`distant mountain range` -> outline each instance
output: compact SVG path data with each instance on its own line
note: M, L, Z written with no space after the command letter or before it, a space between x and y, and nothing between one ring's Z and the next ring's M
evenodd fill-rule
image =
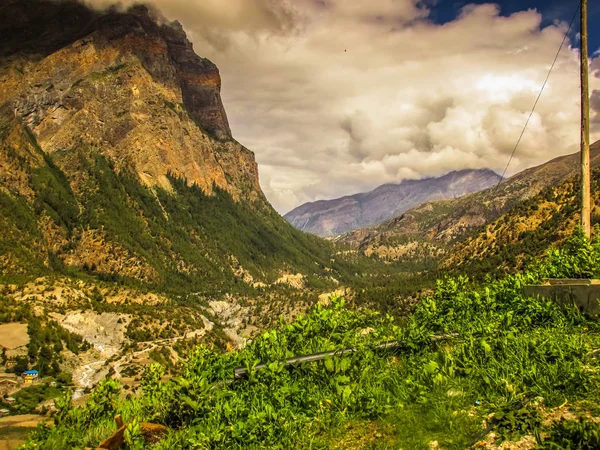
M353 231L337 237L336 241L361 250L367 255L389 261L418 262L435 260L441 262L441 267L447 269L462 266L464 261L491 255L498 259L498 266L506 262L497 256L502 254L502 248L511 245L518 246L528 233L534 235L537 247L531 249L532 256L540 253L561 236L550 237L559 229L557 222L563 221L562 228L572 230L578 202L576 195L577 185L573 185L579 170L579 152L554 159L541 165L527 169L502 182L498 186L451 200L433 201L421 204L392 219L372 227ZM600 167L600 141L591 146L591 167ZM546 229L545 242L537 242L538 238L544 240L544 235L537 236L538 229ZM594 220L597 220L598 207L594 211ZM496 241L501 241L502 245L496 246ZM545 216L538 211L546 211ZM501 230L502 238L497 230Z
M372 226L397 216L423 203L434 200L452 199L483 190L498 183L501 177L493 171L486 169L468 170L454 171L440 177L404 181L398 184L386 184L366 193L362 193L331 200L318 201L304 204L287 213L284 217L294 226L300 230L327 237L336 236L357 229Z

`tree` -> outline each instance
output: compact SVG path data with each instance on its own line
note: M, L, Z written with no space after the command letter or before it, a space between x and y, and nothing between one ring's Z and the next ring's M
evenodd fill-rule
M39 348L36 342L31 340L28 346L28 353L29 361L33 363L37 359Z
M53 360L50 366L50 372L49 374L53 376L58 376L56 375L60 374L60 367L57 361L55 360Z
M12 370L15 374L20 374L28 370L29 369L28 358L24 356L20 356L16 358L15 359L15 364Z
M68 372L60 372L56 377L56 381L61 385L65 386L66 385L71 385L73 382L72 378L72 374Z

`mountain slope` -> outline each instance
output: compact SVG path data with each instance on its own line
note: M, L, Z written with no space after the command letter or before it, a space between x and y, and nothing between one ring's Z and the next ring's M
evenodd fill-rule
M8 106L19 120L33 132L40 146L64 169L67 164L65 152L82 143L95 146L97 151L115 162L118 168L131 166L146 185L170 188L165 174L170 171L199 185L206 193L211 191L213 183L237 196L247 194L254 198L261 196L254 155L232 139L220 95L220 76L215 64L196 55L180 24L158 25L145 7L139 6L124 13L97 14L75 2L53 2L26 0L4 7L1 11L4 25L0 30L2 64L0 83L0 103ZM73 28L55 29L57 21L78 24Z
M356 229L376 224L398 215L422 203L429 201L459 197L463 195L485 189L497 183L501 179L497 174L489 170L463 170L449 173L439 178L429 178L421 180L410 180L397 184L387 184L379 187L370 192L343 197L338 199L308 203L300 206L286 214L285 218L297 228L305 231L324 236L334 236Z
M337 241L362 250L369 255L376 255L384 259L397 260L409 257L421 258L421 252L437 259L448 247L465 238L476 229L491 222L521 202L535 196L547 187L559 184L575 176L578 172L579 154L575 153L557 158L539 166L525 170L504 181L499 186L451 200L445 200L425 203L391 220L371 228L356 230L339 237ZM600 141L591 146L591 161L592 167L600 166ZM414 242L419 242L424 245L415 246Z
M0 205L0 272L5 276L35 276L56 272L64 274L88 274L107 280L119 280L166 290L208 292L251 288L258 283L272 283L289 273L300 273L309 279L338 277L356 271L331 259L333 245L295 230L270 207L260 188L254 155L232 138L220 95L220 76L215 65L195 54L179 23L159 25L147 8L138 6L125 12L109 11L101 15L74 1L57 2L26 0L6 3L0 10Z
M550 246L556 246L571 236L580 223L580 185L577 177L572 177L567 181L548 187L532 198L520 202L513 208L488 224L479 231L456 243L440 262L440 267L445 270L466 272L473 276L483 276L490 273L513 273L542 259ZM592 173L592 225L598 224L600 216L600 170L597 166Z

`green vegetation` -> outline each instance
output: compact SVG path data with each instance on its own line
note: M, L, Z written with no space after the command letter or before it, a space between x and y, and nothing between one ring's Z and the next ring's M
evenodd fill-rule
M582 450L591 450L600 448L600 423L596 423L580 418L579 422L569 421L563 419L552 427L549 438L543 444L540 448L551 450L551 449Z
M434 294L421 300L410 317L399 321L376 312L348 310L342 300L334 300L331 308L316 307L308 314L266 332L242 350L224 354L208 347L196 347L175 378L163 380L164 368L154 364L144 375L141 394L118 401L118 383L112 379L101 383L86 406L74 408L67 396L59 402L54 426L39 429L26 448L44 449L93 447L116 430L112 417L120 413L129 424L128 448L144 448L137 423L144 421L166 424L173 431L154 449L277 448L351 448L355 447L428 449L435 440L441 448L458 449L470 447L494 430L500 441L533 434L543 448L575 448L563 445L574 439L584 448L595 448L598 428L586 418L593 412L585 401L597 399L600 394L600 361L596 349L600 348L600 323L574 309L562 309L551 301L523 297L522 286L550 273L561 273L567 268L554 266L569 261L582 237L578 236L544 264L523 275L515 275L483 285L473 284L465 277L440 281ZM280 363L290 356L356 346L357 352L302 365L288 371ZM568 403L581 423L545 423L549 412ZM398 353L385 353L374 349L375 344L392 340L403 344ZM233 367L244 366L251 372L248 380L231 382ZM252 369L260 362L267 362L267 369L259 371ZM444 340L432 342L433 335L448 335ZM578 266L577 271L583 273L591 267ZM577 261L593 261L596 256ZM596 254L599 247L590 247Z
M25 323L31 316L31 310L29 305L25 303L21 303L11 299L7 298L0 294L0 324L15 322Z
M0 282L11 281L19 281L25 273L29 277L44 273L47 269L44 264L44 256L43 251L39 243L43 238L38 228L35 215L24 198L10 196L4 192L0 191L0 231L0 254L10 257L8 270L0 270Z
M382 274L371 277L370 284L358 287L352 297L352 305L361 308L367 307L385 314L386 313L392 314L398 317L403 317L411 313L420 295L418 293L425 291L427 292L436 286L437 272L424 272L418 273L398 272L392 275Z
M574 234L565 244L562 248L552 248L548 251L547 262L541 265L540 272L547 278L600 278L600 227L596 226L594 230L594 235L591 242L586 238L582 230L578 228Z
M52 220L58 225L63 227L70 232L73 230L77 223L79 212L78 203L66 177L60 169L56 167L50 158L44 154L46 165L34 170L31 180L32 186L36 194L36 199L34 205L34 211L38 216L43 212L49 215Z
M47 318L40 318L33 313L29 304L13 300L0 295L0 324L14 322L27 323L27 332L29 336L29 341L27 345L27 356L21 356L14 358L15 365L11 370L15 373L19 374L31 368L39 371L41 376L56 376L64 384L68 377L60 368L60 363L64 361L61 353L65 348L77 355L91 347L82 337L67 330L54 321ZM2 363L6 364L7 360L5 350L2 354Z
M15 414L34 414L39 404L47 400L58 398L63 394L63 390L57 387L53 387L49 384L46 383L42 384L37 384L22 389L12 396L17 400L10 407L11 412Z

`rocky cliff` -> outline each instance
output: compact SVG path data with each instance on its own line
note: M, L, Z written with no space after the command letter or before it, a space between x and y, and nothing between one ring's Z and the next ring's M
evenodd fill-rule
M124 13L113 11L102 14L94 12L75 2L54 2L25 0L10 3L2 8L2 24L0 28L0 106L12 111L14 119L29 129L44 152L53 157L57 165L69 174L70 157L76 147L89 146L116 163L118 168L131 167L147 185L170 188L166 175L172 173L200 186L206 192L211 192L213 184L228 191L237 198L244 194L254 198L262 197L258 181L257 167L252 153L233 140L220 95L221 81L218 69L213 63L196 55L180 24L176 23L160 25L145 6L138 6Z
M315 277L339 275L331 263L332 245L296 231L273 210L261 191L254 154L233 139L220 95L221 79L216 65L196 55L180 24L166 23L144 5L125 10L94 11L75 1L9 0L0 7L0 276L35 276L55 272L67 275L90 275L109 281L141 283L153 288L186 291L242 290L274 281L289 273Z
M353 230L370 226L392 218L424 202L443 199L451 199L482 190L494 185L500 180L500 176L490 170L463 170L449 173L441 177L405 181L399 184L388 184L381 186L370 192L344 197L338 199L309 203L302 205L285 215L286 219L296 227L301 230L324 236L335 236Z

